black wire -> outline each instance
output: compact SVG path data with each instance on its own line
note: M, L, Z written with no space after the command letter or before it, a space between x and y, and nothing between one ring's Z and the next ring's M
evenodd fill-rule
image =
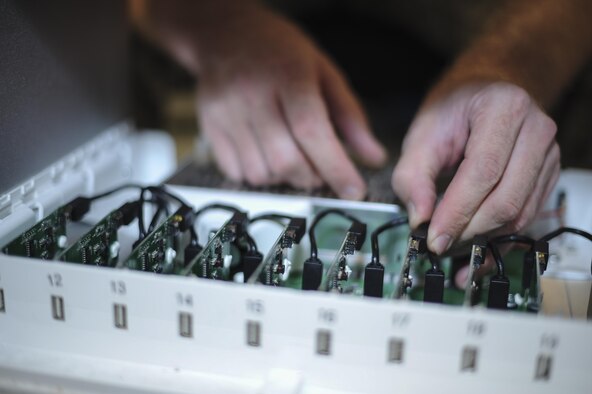
M340 209L333 208L329 209L326 209L318 213L315 217L309 229L309 237L311 248L311 258L317 258L318 250L315 235L315 228L320 221L325 217L330 214L336 214L341 216L353 222L361 223L358 219L344 211Z
M427 252L428 258L432 266L432 270L437 271L441 270L440 269L440 261L437 255L434 253L428 250Z
M187 202L180 197L169 191L165 189L166 188L162 185L160 186L151 186L145 187L145 189L153 193L161 194L161 196L163 195L178 202L181 205L187 207L192 207Z
M292 220L293 218L294 217L288 215L275 213L265 213L267 214L262 214L252 217L249 222L252 223L259 221L267 220L268 221L280 222L283 220Z
M199 209L195 212L195 216L196 218L205 212L209 210L218 209L224 210L235 213L239 213L243 211L234 206L221 203L213 203L204 206Z
M591 241L592 241L592 234L589 233L583 230L578 229L570 227L562 227L540 238L540 241L544 241L547 242L552 239L564 233L570 233L582 236L582 237L586 238Z
M95 201L95 200L103 198L120 191L126 189L131 188L144 189L144 187L140 185L136 184L128 183L130 184L124 184L94 196L87 198L91 201Z
M583 230L578 229L570 227L562 227L542 237L539 241L547 242L552 239L564 233L570 233L574 234L579 235L591 241L592 241L592 234L589 233ZM590 271L592 275L592 261L591 263Z
M497 268L497 272L499 276L505 276L505 272L503 259L502 259L500 251L495 242L488 242L488 249L490 249L493 257L495 261Z
M371 262L374 264L379 264L379 254L380 254L379 250L378 235L379 235L386 230L408 223L408 217L397 217L379 226L371 235L371 242L372 258Z
M510 234L506 235L502 235L494 238L490 241L496 244L509 243L517 243L526 245L531 247L534 247L536 241L533 239L527 236L516 234Z
M197 218L205 212L211 210L218 209L228 211L234 213L243 213L240 209L234 206L222 203L213 203L204 206L194 212L195 216L195 221L197 221ZM245 228L244 235L249 247L249 252L257 252L258 250L257 246L254 240ZM194 230L191 234L192 238L191 242L198 243L198 238L197 234Z

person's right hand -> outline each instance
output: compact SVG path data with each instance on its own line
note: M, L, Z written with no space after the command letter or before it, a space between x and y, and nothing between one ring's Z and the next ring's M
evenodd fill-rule
M200 30L199 48L198 113L203 131L211 143L220 169L230 178L238 181L244 180L253 185L286 182L298 187L311 188L326 182L341 198L360 199L366 194L365 184L354 166L346 148L366 165L379 166L386 160L386 153L371 133L363 112L342 74L328 58L295 26L271 12L254 5ZM343 138L343 145L336 132Z

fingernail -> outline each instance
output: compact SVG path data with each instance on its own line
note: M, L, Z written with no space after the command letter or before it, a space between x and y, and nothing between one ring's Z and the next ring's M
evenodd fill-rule
M449 235L445 234L443 234L439 236L432 242L432 245L433 249L436 254L440 254L444 252L449 249L452 243L452 239Z
M359 188L351 185L346 187L342 190L340 194L341 198L351 200L359 200L363 199L365 191Z

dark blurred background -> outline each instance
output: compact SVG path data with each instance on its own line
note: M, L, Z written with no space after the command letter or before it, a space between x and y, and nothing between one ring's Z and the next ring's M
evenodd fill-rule
M402 139L425 93L446 67L480 30L484 21L497 5L495 0L451 0L444 2L425 0L406 1L312 0L268 0L269 5L298 24L332 57L345 73L367 112L376 134L396 157ZM195 86L200 84L161 51L134 33L132 41L132 74L134 98L134 116L139 126L145 128L160 128L168 130L175 136L180 159L192 154L197 127L195 116ZM559 128L558 138L562 151L563 167L592 167L592 66L590 63L574 82L551 112Z

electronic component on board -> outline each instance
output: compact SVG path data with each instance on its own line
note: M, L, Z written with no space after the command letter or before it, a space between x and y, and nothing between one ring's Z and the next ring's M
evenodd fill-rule
M85 264L113 267L117 264L119 255L120 246L117 233L121 226L130 224L137 217L140 206L140 202L136 201L127 203L110 213L100 221L89 231L61 254L59 259L63 261Z
M323 271L324 269L322 261L318 258L318 249L316 241L315 230L320 221L328 215L332 214L339 215L353 223L348 232L350 238L349 242L353 242L354 249L361 248L365 239L366 231L366 226L353 216L346 212L340 209L331 208L321 211L316 215L311 224L309 230L309 238L311 250L311 256L303 263L302 290L319 290L323 279ZM348 239L347 234L337 256L338 257L344 251L344 247ZM340 276L344 277L349 267L343 266L343 271ZM353 244L348 244L348 248Z
M83 197L77 197L68 203L58 208L49 215L14 239L2 249L3 253L17 256L38 258L46 260L50 260L59 255L67 247L67 236L66 231L67 223L71 221L79 221L90 210L91 199Z
M184 232L191 231L194 215L191 207L183 205L172 215L163 222L155 229L147 235L133 251L126 261L117 266L136 270L168 274L176 273L181 267L177 257L177 252L179 236Z
M252 283L258 282L272 286L278 286L288 277L291 263L287 259L287 250L291 248L294 244L298 244L304 235L306 228L306 220L303 218L290 218L289 222L283 230L263 260L259 265L256 270L249 275L249 269L245 268L245 281Z
M241 211L233 213L232 217L225 222L210 238L207 244L203 247L202 251L181 270L177 273L181 275L188 275L193 274L201 278L228 280L229 276L230 261L232 257L230 254L230 244L246 234L245 228L248 222L247 215Z
M406 256L400 271L398 283L395 291L394 298L398 299L405 298L407 294L407 290L412 286L412 279L410 275L410 269L417 261L419 255L425 253L427 250L427 243L426 245L427 235L428 223L423 223L414 231L411 234L408 241Z
M364 296L383 298L384 278L384 274L385 270L384 265L380 263L380 255L378 237L383 231L408 223L408 217L398 217L378 227L371 235L371 239L372 257L371 262L367 264L364 270Z
M347 256L352 255L363 246L366 233L366 225L358 221L354 221L348 230L342 243L334 259L327 272L325 290L328 291L343 292L343 282L348 281L351 270L347 263Z
M465 290L464 303L465 306L473 306L477 303L479 288L475 276L476 272L481 266L484 263L487 252L487 244L488 240L486 235L475 235L473 239L469 264L469 271Z

